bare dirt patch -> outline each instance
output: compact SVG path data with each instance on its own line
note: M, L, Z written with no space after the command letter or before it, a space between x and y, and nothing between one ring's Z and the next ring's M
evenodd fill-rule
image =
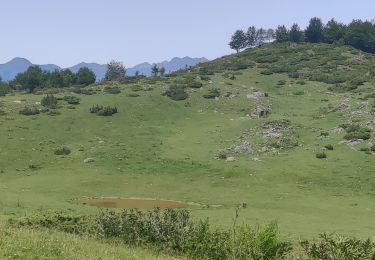
M101 208L116 208L131 209L131 208L138 209L150 209L158 207L159 208L186 208L201 207L202 205L195 203L186 203L177 201L145 198L113 198L105 197L97 198L81 197L83 198L78 198L74 200L74 202L86 205L93 206Z

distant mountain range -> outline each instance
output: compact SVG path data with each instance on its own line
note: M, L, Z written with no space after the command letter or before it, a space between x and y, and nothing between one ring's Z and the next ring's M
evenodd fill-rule
M0 75L3 81L8 81L13 79L17 74L25 71L32 65L37 65L32 63L28 60L24 58L15 58L10 61L4 64L0 64ZM160 63L155 64L160 67L162 66L166 69L166 73L173 72L187 67L196 65L196 64L208 61L206 58L194 58L188 57L180 58L176 57L168 61L164 61ZM69 68L72 72L76 73L79 69L83 67L87 67L95 73L98 80L102 79L105 75L107 68L106 64L89 63L85 63L83 62ZM152 67L155 63L151 64L151 63L146 62L137 65L131 68L127 68L126 72L128 76L134 76L137 70L140 75L150 76ZM61 67L54 64L46 64L44 65L39 65L43 71L51 71L63 69Z

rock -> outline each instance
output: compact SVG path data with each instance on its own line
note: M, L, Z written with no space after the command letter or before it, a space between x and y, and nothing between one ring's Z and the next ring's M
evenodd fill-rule
M349 108L350 106L346 103L345 102L341 103L338 107L338 109L345 110Z
M228 162L232 162L236 160L234 157L227 157L226 160Z
M365 124L368 126L375 126L375 119L369 121Z
M249 142L247 141L242 142L241 144L237 145L233 148L233 150L235 153L246 154L251 152L251 147Z
M270 107L265 105L259 104L248 114L252 117L256 117L260 118L263 117L267 117L270 111Z
M364 139L353 139L349 140L344 140L338 143L340 144L344 144L350 146L354 146L359 144L364 141L362 140Z
M346 130L344 128L340 127L336 127L330 130L333 132L339 134L344 132Z
M248 100L249 99L253 99L258 101L262 99L267 96L267 94L259 91L255 91L252 93L247 95Z
M84 163L90 163L95 162L95 159L91 158L86 158L84 161Z

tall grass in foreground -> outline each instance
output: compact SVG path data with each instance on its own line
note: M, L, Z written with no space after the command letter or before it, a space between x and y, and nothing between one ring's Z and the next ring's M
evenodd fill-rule
M287 259L293 259L292 252L303 251L297 258L301 259L346 260L375 259L375 245L369 240L362 241L354 238L336 237L329 235L321 235L320 241L306 241L300 242L300 250L292 247L292 242L284 241L279 238L278 229L275 222L268 225L251 227L247 225L237 225L238 209L237 207L232 229L220 229L211 226L208 220L202 221L193 221L188 210L178 210L168 209L164 210L154 209L146 212L137 210L125 210L121 212L111 211L102 211L95 216L77 215L72 213L50 212L41 213L26 217L8 220L11 227L41 227L90 237L109 242L122 243L128 246L147 247L157 251L175 255L179 255L194 259L252 259L256 260Z

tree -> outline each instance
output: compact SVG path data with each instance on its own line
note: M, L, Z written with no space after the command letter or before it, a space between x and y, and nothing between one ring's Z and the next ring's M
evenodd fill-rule
M297 23L293 24L291 28L289 33L289 37L290 41L298 43L299 42L302 40L302 32L299 27Z
M283 42L287 42L289 40L289 36L288 31L284 25L280 26L278 26L275 32L276 37L276 41L280 43Z
M164 75L166 70L165 69L164 67L161 67L159 71L161 76L163 76Z
M48 82L48 86L51 87L55 87L60 88L64 86L64 80L62 75L59 70L56 70L48 75L47 74Z
M257 30L256 33L255 41L257 46L263 45L267 36L267 31L262 28L261 28Z
M230 48L236 50L237 54L241 49L244 49L247 45L247 39L245 34L242 30L238 30L232 35L231 40L229 43Z
M345 38L345 42L350 45L361 50L372 53L375 53L375 25L372 23L368 21L357 20L353 20L348 26L346 31Z
M272 29L268 29L266 34L266 38L267 42L272 42L275 38L275 31Z
M139 72L138 69L135 73L135 77L139 77Z
M159 72L159 69L155 63L151 70L151 74L154 76L157 76Z
M72 71L68 69L63 69L65 70L61 70L60 73L62 77L63 81L63 85L64 87L68 87L76 83L76 76Z
M312 18L311 18L308 26L305 31L305 36L307 41L310 42L315 43L322 42L323 38L323 31L324 27L321 19L316 17Z
M126 71L125 67L122 62L121 62L113 60L111 62L107 64L107 70L105 76L105 80L108 81L121 81L124 79L126 75Z
M326 25L323 30L323 38L324 42L332 44L332 43L337 42L343 39L345 34L346 28L346 27L344 24L336 22L334 19L331 19Z
M249 47L255 47L257 43L256 44L257 36L257 31L255 27L256 26L250 26L247 31L245 37L246 35L246 46Z
M85 85L86 86L95 83L96 79L96 75L93 72L93 71L86 67L82 67L84 68L80 68L76 75L77 77L77 84L81 85Z
M22 89L27 89L31 93L37 88L42 86L42 73L43 75L41 68L38 66L30 66L27 70L26 72L17 74L17 75L14 80L13 83Z

